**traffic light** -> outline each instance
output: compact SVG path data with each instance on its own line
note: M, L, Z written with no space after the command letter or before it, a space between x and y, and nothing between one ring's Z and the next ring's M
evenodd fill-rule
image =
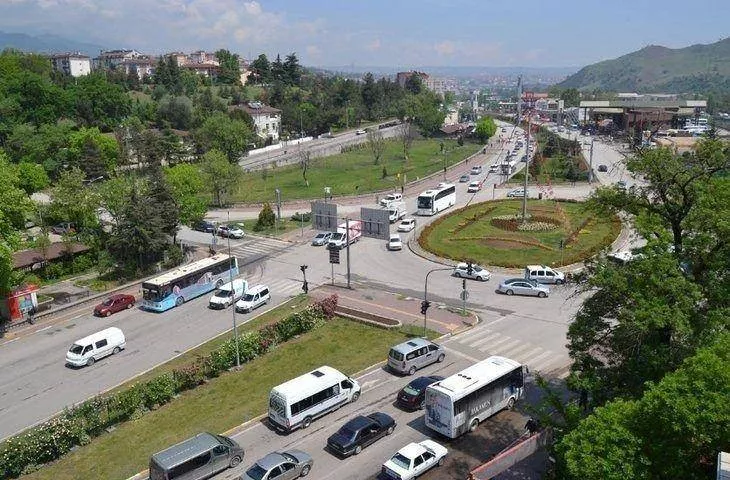
M421 302L421 314L425 315L427 311L427 310L430 306L430 302L425 300Z

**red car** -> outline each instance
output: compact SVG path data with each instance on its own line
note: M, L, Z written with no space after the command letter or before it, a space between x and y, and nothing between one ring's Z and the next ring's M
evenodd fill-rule
M94 308L94 315L107 317L112 314L122 310L132 308L135 304L135 296L124 294L117 294L111 296L103 302Z

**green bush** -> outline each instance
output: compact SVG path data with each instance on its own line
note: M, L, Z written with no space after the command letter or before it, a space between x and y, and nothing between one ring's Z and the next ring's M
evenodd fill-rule
M309 222L311 219L311 212L306 212L302 213L296 212L291 217L292 222L293 221L300 222Z
M170 401L176 393L176 384L173 373L165 373L145 383L142 391L144 404L147 409L153 409Z
M271 206L268 202L263 205L262 211L259 214L257 222L254 227L254 230L259 231L268 228L273 227L276 221L276 217Z

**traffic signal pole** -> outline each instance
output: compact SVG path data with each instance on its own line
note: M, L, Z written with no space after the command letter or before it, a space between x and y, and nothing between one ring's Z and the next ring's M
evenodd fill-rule
M423 332L424 339L427 335L427 311L430 306L430 302L428 301L427 292L428 279L431 273L438 271L454 270L450 267L448 268L438 268L430 270L426 275L425 279L424 292L424 298L421 304L421 311L423 315L424 329L424 334Z

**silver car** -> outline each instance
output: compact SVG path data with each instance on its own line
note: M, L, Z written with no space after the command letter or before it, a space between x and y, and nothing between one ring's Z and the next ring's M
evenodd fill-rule
M533 280L522 278L513 278L511 279L506 279L499 284L497 291L511 296L513 294L533 296L537 296L541 298L546 298L550 292L550 288Z
M241 476L239 480L292 480L297 478L306 476L311 470L313 463L312 457L307 453L296 449L285 451L271 453L260 459Z
M322 246L327 244L333 233L329 232L319 232L313 239L311 245L316 246Z
M417 370L436 362L440 363L444 361L445 357L445 351L443 347L426 339L420 338L414 338L395 346L390 351L388 357L388 367L396 372L410 375L414 375Z

